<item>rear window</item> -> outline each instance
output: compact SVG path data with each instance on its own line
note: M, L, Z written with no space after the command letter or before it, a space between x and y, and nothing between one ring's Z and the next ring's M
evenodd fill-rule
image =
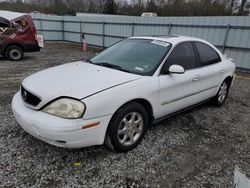
M0 22L0 27L6 28L9 27L9 24Z
M10 27L10 22L7 20L1 17L0 18L0 27L5 28Z
M221 59L217 52L211 47L206 44L200 42L196 42L195 44L199 53L201 64L203 66L213 64L221 61Z
M23 30L27 28L28 24L27 20L24 18L21 19L16 21L15 20L15 24L18 28Z

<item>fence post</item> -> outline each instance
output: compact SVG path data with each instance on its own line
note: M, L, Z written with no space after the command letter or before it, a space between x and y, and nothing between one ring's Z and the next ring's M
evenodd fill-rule
M168 35L170 35L171 34L171 30L172 24L170 21L168 28Z
M102 30L103 28L102 35L102 45L104 50L105 46L105 22L103 20L103 26Z
M42 20L43 19L39 18L40 27L40 31L43 36L43 27Z
M132 22L132 29L131 33L132 31L131 35L133 38L134 34L134 28L135 24L136 23Z
M227 27L225 35L223 44L222 53L224 53L226 46L228 35L230 28L230 24L228 24Z
M81 21L80 24L80 42L82 45L82 41L83 27L83 21Z
M64 18L62 18L62 38L64 42L65 38L65 34L64 29L65 29L64 22Z

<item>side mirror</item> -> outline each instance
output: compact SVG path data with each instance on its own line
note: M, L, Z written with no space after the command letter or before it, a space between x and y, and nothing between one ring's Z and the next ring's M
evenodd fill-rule
M172 74L181 74L185 73L185 69L181 66L179 65L171 65L169 68L168 72Z

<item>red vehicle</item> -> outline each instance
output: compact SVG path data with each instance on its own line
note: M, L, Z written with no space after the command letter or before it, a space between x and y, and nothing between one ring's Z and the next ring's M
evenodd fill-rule
M8 11L0 11L0 55L1 55L10 60L19 60L23 58L24 54L24 52L31 52L40 51L40 48L38 43L36 29L32 19L31 16L25 14L12 12Z

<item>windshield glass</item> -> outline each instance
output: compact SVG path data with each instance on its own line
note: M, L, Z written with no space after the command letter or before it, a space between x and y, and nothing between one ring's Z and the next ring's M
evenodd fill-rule
M155 40L141 39L126 39L110 47L91 59L91 62L101 65L106 65L108 64L110 68L115 68L119 67L119 70L123 70L129 72L137 74L146 75L152 75L155 71L171 47L171 44L167 42Z

